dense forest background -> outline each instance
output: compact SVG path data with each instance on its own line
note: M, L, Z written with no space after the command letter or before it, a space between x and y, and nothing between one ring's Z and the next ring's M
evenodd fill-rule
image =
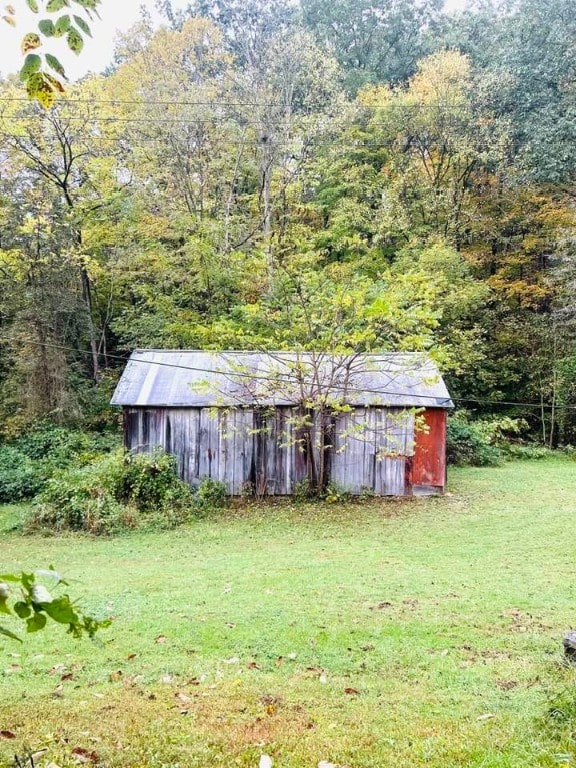
M157 30L146 16L120 41L110 70L71 86L50 111L30 102L17 79L0 82L1 175L0 180L0 429L3 440L15 440L33 424L47 420L104 429L117 419L106 404L126 357L134 347L223 349L326 349L336 351L427 350L438 362L459 405L472 415L522 418L528 436L550 446L576 442L576 259L576 19L572 0L480 0L461 14L446 15L439 0L302 0L299 6L283 0L197 0L183 13L166 0L158 3L166 24Z

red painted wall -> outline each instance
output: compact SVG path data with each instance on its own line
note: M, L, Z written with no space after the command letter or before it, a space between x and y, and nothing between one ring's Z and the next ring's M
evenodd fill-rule
M446 433L447 411L439 409L427 409L422 415L428 428L426 432L420 431L416 432L415 450L412 463L411 484L417 486L445 486L446 478Z

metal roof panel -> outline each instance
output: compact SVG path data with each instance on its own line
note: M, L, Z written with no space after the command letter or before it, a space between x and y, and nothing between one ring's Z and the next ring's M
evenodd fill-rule
M312 400L317 392L329 393L331 399L358 406L423 407L453 408L453 403L435 364L427 356L417 353L392 353L353 355L336 355L307 352L206 352L190 350L148 350L133 351L118 384L111 403L120 406L181 407L225 407L259 405L289 405L301 402L303 393Z

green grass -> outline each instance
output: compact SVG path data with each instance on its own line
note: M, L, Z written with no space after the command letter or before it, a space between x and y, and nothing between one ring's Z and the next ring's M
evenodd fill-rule
M326 760L353 768L478 766L483 768L558 765L576 761L572 720L574 673L561 664L561 635L576 622L576 463L561 458L509 464L501 468L454 470L450 478L451 496L440 499L377 502L345 506L286 504L238 509L169 533L131 535L114 539L21 537L13 530L22 510L7 507L0 511L0 571L53 565L72 580L85 608L115 620L102 634L103 645L72 641L56 628L28 639L23 647L5 642L0 650L0 729L15 732L16 740L0 739L0 765L27 746L48 749L45 760L61 766L78 765L72 751L79 747L107 766L169 766L187 768L218 766L257 766L261 753L273 755L276 767L302 768ZM552 723L546 715L553 695L560 692L567 717Z

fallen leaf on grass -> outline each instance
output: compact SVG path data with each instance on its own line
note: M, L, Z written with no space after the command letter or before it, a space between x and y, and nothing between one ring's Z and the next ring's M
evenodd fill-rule
M77 761L81 763L87 763L91 762L95 763L99 762L99 754L95 751L90 751L81 747L76 747L71 751Z
M513 680L501 680L496 682L499 688L504 691L508 691L518 686L518 682Z
M349 695L359 695L359 691L356 689L351 687L347 687L344 692Z
M179 692L175 694L175 698L179 701L184 704L192 702L192 698L182 692Z
M261 696L259 700L262 705L269 706L274 706L278 705L282 703L281 697L274 695L270 694L266 694Z
M250 661L249 663L248 661L247 668L250 669L260 669L259 665L254 661Z
M74 678L74 677L73 673L69 672L61 676L61 678L60 678L62 682L68 681L72 681Z
M134 653L128 655L127 659L128 661L132 661L136 658L138 654Z
M371 606L370 610L381 610L392 607L392 603L388 601L383 601L372 607Z
M120 670L118 670L109 674L109 682L113 682L117 681L121 679L124 673Z
M9 739L15 739L17 738L15 733L11 731L7 730L3 730L1 731L0 732L0 738Z

